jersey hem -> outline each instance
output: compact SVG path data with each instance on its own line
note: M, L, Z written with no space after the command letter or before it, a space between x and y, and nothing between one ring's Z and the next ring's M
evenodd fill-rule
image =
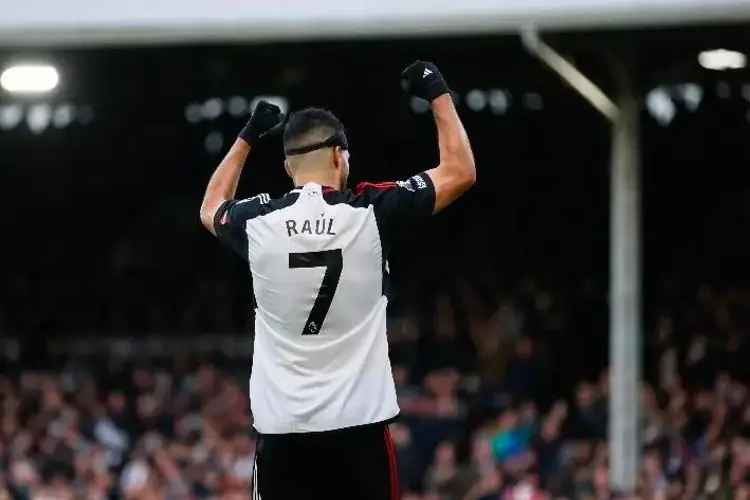
M253 427L256 434L263 436L279 436L303 434L331 434L351 432L360 430L365 431L373 428L387 426L397 421L400 416L400 411L392 417L384 420L366 424L361 424L349 426L326 430L317 430L289 432L282 432L262 433L257 428Z

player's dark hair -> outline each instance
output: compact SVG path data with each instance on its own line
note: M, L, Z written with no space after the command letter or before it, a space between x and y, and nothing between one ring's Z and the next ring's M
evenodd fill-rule
M284 148L287 154L298 154L328 146L340 146L346 149L345 129L342 123L334 114L327 110L319 108L306 108L292 114L288 120L284 130L283 138Z

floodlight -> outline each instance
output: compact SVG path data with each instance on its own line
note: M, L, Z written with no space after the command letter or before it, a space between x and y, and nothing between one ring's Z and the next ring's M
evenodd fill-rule
M59 74L56 68L52 65L40 64L22 64L8 67L0 74L0 86L8 92L14 93L37 94L49 92L56 88L59 82Z
M747 59L745 54L737 51L722 49L708 50L701 52L698 56L698 63L704 68L709 70L720 71L735 69L743 69L746 65Z

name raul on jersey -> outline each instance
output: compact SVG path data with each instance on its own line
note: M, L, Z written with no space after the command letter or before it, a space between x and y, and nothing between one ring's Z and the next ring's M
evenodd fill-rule
M288 236L291 237L302 234L303 235L337 235L333 229L334 219L332 218L319 218L312 220L303 220L299 221L295 220L286 220L285 223Z

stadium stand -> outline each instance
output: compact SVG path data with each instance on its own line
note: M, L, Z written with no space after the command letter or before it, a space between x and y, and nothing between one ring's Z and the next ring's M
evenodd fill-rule
M0 308L0 499L41 500L237 500L250 498L255 443L247 393L252 337L251 286L240 261L203 235L196 221L200 192L218 153L204 147L207 136L234 134L244 118L228 116L189 124L184 115L186 102L204 99L209 92L244 92L236 76L247 60L270 65L288 46L269 47L263 53L232 47L67 52L70 67L98 75L91 88L66 95L77 103L85 97L95 112L93 122L33 135L26 126L3 131L0 195L17 207L3 232L20 244L0 246L3 269ZM535 70L516 45L500 38L417 45L431 48L456 85L478 160L479 184L464 200L409 237L394 259L389 336L402 416L391 428L397 446L403 500L609 499L607 432L610 377L607 371L607 130L576 96L551 76ZM741 76L703 77L701 101L695 110L674 98L675 114L667 124L644 112L645 316L641 430L643 453L639 500L748 498L750 494L750 400L748 378L750 290L747 286L748 157L746 84ZM400 96L397 79L401 51L398 42L361 43L362 61L345 58L352 44L295 45L291 61L247 92L255 96L277 83L294 107L325 102L350 126L357 180L401 179L433 164L434 139L428 120ZM345 78L316 83L312 69L329 60L342 60L342 74L357 74L366 62L373 71L372 88L392 89L368 101L347 91ZM261 186L276 195L288 189L276 155L259 156L241 190L249 196ZM468 107L470 91L505 86L508 109ZM494 58L499 51L518 72L508 77L502 67L478 71L473 60ZM144 93L153 69L164 66L164 84ZM106 70L110 65L134 76L126 80Z

